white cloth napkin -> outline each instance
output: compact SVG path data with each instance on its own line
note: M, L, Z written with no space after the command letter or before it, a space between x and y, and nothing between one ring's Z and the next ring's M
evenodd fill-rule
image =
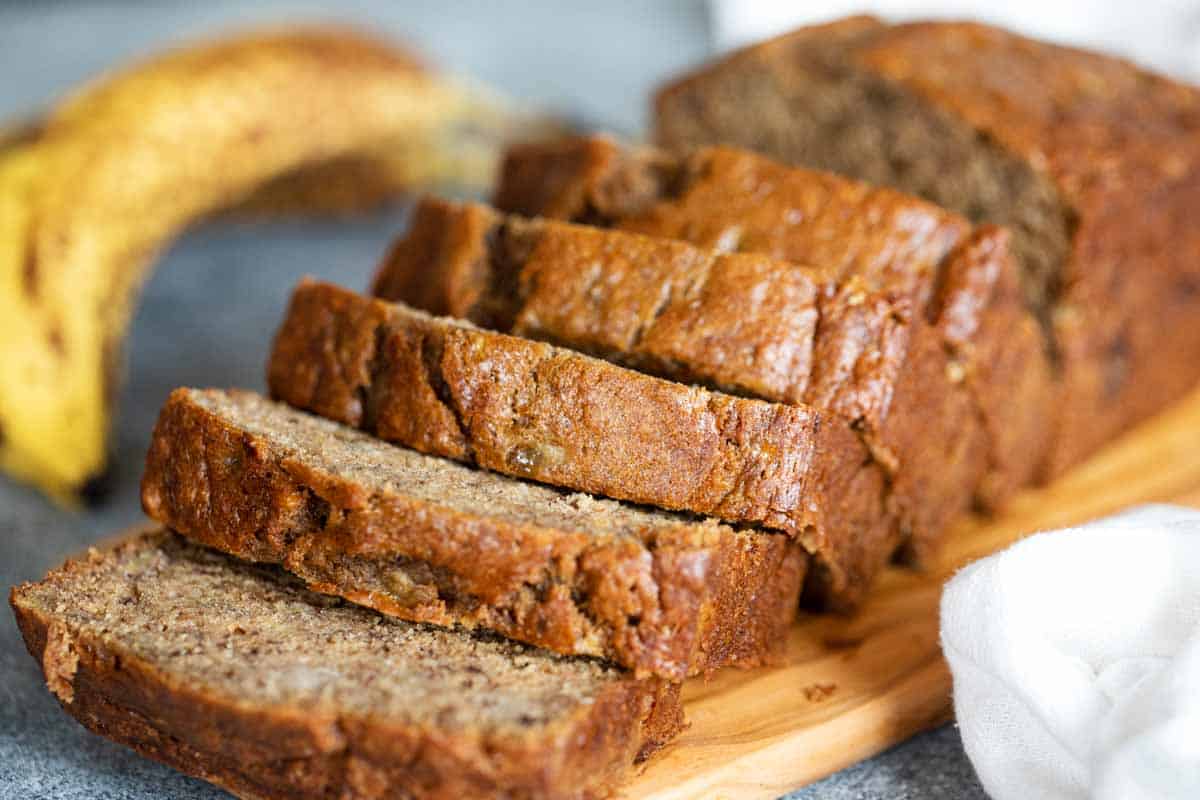
M1112 518L1078 528L1035 535L963 569L946 585L941 604L941 643L953 674L955 709L965 748L987 792L996 800L1123 800L1200 798L1200 512L1171 506L1146 506Z

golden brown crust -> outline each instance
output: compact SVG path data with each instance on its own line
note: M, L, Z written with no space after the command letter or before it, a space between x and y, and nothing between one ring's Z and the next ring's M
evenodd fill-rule
M696 138L692 122L706 103L721 103L714 88L726 78L725 90L743 81L788 83L788 75L816 53L834 54L844 81L866 80L975 136L981 150L993 148L1045 187L1064 223L1063 257L1053 267L1044 317L1061 372L1043 476L1053 477L1090 454L1112 437L1181 396L1200 378L1200 229L1191 222L1200 199L1200 90L1149 73L1121 59L1040 42L977 23L916 23L888 26L876 20L859 20L830 42L827 28L805 28L732 54L662 88L655 99L659 141L674 147L729 137L711 130ZM746 137L761 139L761 149L784 156L788 143L743 126ZM898 134L885 129L885 141Z
M395 261L410 263L426 258L445 268L440 270L426 269L379 271L373 278L372 294L386 298L406 298L409 304L433 314L466 317L466 310L479 304L492 282L486 259L487 238L495 223L494 215L482 206L471 205L449 225L443 223L443 217L437 204L422 203L414 210L408 236L397 239L385 258L385 264Z
M465 461L500 472L604 496L786 531L798 537L817 558L814 573L836 603L858 597L892 551L879 543L892 535L882 510L882 475L848 426L813 409L738 398L661 380L552 346L437 319L329 286L309 283L298 288L275 343L267 378L273 395L294 405L424 451Z
M947 349L945 356L933 352L933 335L921 319L913 320L904 336L878 337L877 348L911 366L899 368L910 383L889 401L893 418L909 420L892 439L890 452L923 454L934 436L962 447L916 465L917 473L900 475L899 497L917 499L926 514L911 527L936 528L963 507L960 502L938 503L938 486L949 475L972 476L979 445L960 432L970 429L964 404L950 393L950 384L964 383L987 436L987 470L975 493L981 506L996 510L1020 487L1029 483L1045 450L1051 380L1037 324L1023 306L1007 234L987 225L973 232L965 219L910 196L824 172L786 166L731 147L702 148L682 158L649 148L623 148L609 137L593 136L513 147L506 153L495 197L501 211L583 222L681 239L703 246L730 247L802 264L816 264L843 282L853 275L861 282L917 289L916 298ZM827 340L812 366L827 376L839 357L837 332L856 331L868 317L860 313L848 319L850 291L831 295L828 287L822 309L827 317L842 317L842 326L824 321ZM853 418L863 416L852 392L838 411ZM815 387L803 400L819 406L835 397ZM876 326L889 318L886 298L877 296ZM896 309L897 316L913 317L913 309ZM427 269L420 271L427 286L434 281Z
M591 135L513 145L504 153L494 191L493 205L503 211L524 216L607 224L644 210L659 200L681 177L679 160L657 149L624 147L608 135Z
M678 679L730 665L758 666L776 654L793 619L807 560L799 546L782 535L742 533L715 524L658 521L639 538L519 523L427 502L407 494L402 484L382 490L364 486L320 464L309 463L266 438L195 402L196 392L178 389L164 406L152 439L142 488L143 504L149 516L200 542L245 559L281 564L321 592L339 595L388 614L415 621L491 629L512 638L563 653L606 657L640 673ZM423 475L413 472L407 479L419 483Z
M926 282L939 263L972 227L964 218L914 197L826 172L790 167L739 148L718 146L699 149L682 158L648 148L615 154L604 160L606 168L576 173L577 193L589 201L561 219L589 222L606 219L608 227L686 241L696 246L726 252L751 253L818 268L831 279L844 280L855 275L869 286L911 288ZM602 137L526 147L510 150L502 176L514 171L530 174L540 162L552 168L558 149L593 149L602 153L614 145ZM499 186L496 194L533 215L553 216L554 205L537 208L538 197L516 199L517 189ZM629 186L656 185L655 193L630 191ZM648 176L666 172L672 180L652 181ZM497 207L506 212L516 209L498 202ZM559 184L568 185L565 175L558 175ZM525 161L519 171L513 164Z
M883 551L869 561L884 563L902 540L912 539L907 553L928 564L949 521L967 510L986 466L985 441L969 395L950 382L947 355L925 316L925 302L935 291L938 263L966 223L931 208L925 237L903 231L922 230L918 215L927 206L885 191L872 198L861 185L845 184L853 197L839 208L832 175L815 187L794 179L800 174L746 154L720 151L695 170L703 186L677 205L659 202L629 226L657 232L656 217L671 235L695 235L710 244L732 231L767 248L780 216L795 211L813 217L812 232L781 240L784 244L828 239L829 222L869 207L864 220L894 214L896 224L865 227L836 246L811 247L831 254L831 269L817 269L760 255L706 251L681 241L546 221L505 218L485 208L427 199L419 206L410 234L395 246L376 277L374 292L397 300L432 303L433 308L518 335L547 340L603 356L653 374L773 401L824 409L838 425L854 427L888 477L887 509L896 530L870 540ZM788 199L768 203L759 189L773 180ZM886 256L911 250L911 269L902 269ZM728 198L723 212L714 212L716 192ZM749 180L756 203L737 193ZM396 293L416 281L425 292ZM864 265L844 281L839 275Z
M805 358L777 365L782 381L748 380L765 376L762 364L740 365L741 387L767 399L808 402L858 421L873 452L893 477L891 503L903 529L930 543L911 548L915 555L930 552L947 521L963 510L982 466L980 443L969 407L946 378L947 361L923 318L923 304L936 286L938 265L969 227L961 218L897 192L880 190L830 174L789 168L741 150L720 147L703 149L682 160L650 149L622 151L611 139L591 137L514 148L506 155L496 196L502 210L568 219L683 240L705 247L761 254L800 265L791 271L765 263L754 274L723 272L731 278L713 286L714 307L698 315L716 329L746 325L762 342L780 339L769 327L729 301L743 298L778 327L806 334ZM787 284L807 280L811 302L807 309L779 307ZM699 363L693 350L664 349L666 354L691 365ZM762 282L775 286L766 305L752 290ZM930 447L932 441L955 442L944 448ZM639 176L671 175L669 182ZM686 329L677 341L693 341Z
M675 168L671 193L652 199L615 191L612 186L651 183L614 176L596 163L626 173L643 167L636 154L620 159L610 141L594 139L520 151L527 164L517 169L518 154L509 155L507 172L533 173L528 162L546 151L560 189L543 198L501 188L510 200L530 209L538 202L613 226L676 237L663 239L551 222L508 219L481 207L428 199L419 206L410 233L395 246L375 278L375 293L470 319L511 333L565 344L656 374L774 401L820 408L852 424L888 477L886 508L897 530L871 540L884 561L904 541L906 557L921 565L932 562L948 523L969 510L974 494L995 508L1029 478L1024 464L988 451L987 425L1004 430L1023 424L1028 408L1005 405L980 406L968 385L1000 375L975 364L974 353L991 354L994 343L970 340L953 349L935 317L939 290L956 246L971 229L962 219L913 198L824 174L787 168L741 151L718 148L702 151ZM959 309L971 309L974 336L1003 334L993 318L1018 319L1025 313L1016 298L997 295L995 306L984 280L1013 267L991 249L994 262L976 283L955 284ZM562 152L594 150L595 157L583 158L574 188L567 179ZM774 256L703 251L678 238L725 247L742 246ZM1022 338L1013 348L1034 363L1044 359L1037 339ZM826 259L819 269L795 261L807 254ZM1007 387L997 384L984 392L1003 393Z
M1006 229L985 225L978 228L948 260L936 302L935 325L949 353L948 367L961 379L972 395L988 444L989 468L977 494L981 505L990 510L999 509L1019 489L1034 482L1050 445L1057 387L1044 348L1043 332L1024 306L1014 261L1008 246L1010 235Z
M9 599L30 655L42 663L52 635L67 638L75 662L69 674L70 695L56 692L64 709L90 730L180 770L248 798L373 798L383 796L450 798L498 795L527 798L591 798L608 796L635 761L668 741L683 727L678 685L655 679L614 681L590 704L539 736L515 737L475 731L452 732L379 718L334 714L316 709L281 706L258 707L193 685L143 659L114 639L72 627L29 600L26 586L14 588ZM83 569L84 563L68 562L61 570Z

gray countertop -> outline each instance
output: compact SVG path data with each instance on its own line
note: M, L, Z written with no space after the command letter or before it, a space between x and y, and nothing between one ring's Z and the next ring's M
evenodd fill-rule
M77 514L55 508L32 491L0 477L0 586L33 579L91 541L141 520L136 489L144 453L158 407L172 387L188 384L260 388L267 345L293 282L306 273L361 288L386 244L404 225L401 208L354 220L215 226L191 233L169 250L147 288L129 341L129 373L116 430L115 492L103 508ZM706 56L708 41L704 8L694 3L564 3L547 1L507 5L483 2L342 3L338 16L419 42L437 61L490 82L508 92L625 132L642 129L647 91L663 77ZM65 89L111 63L179 39L248 21L329 17L316 2L258 2L250 12L231 2L189 3L0 4L0 118L20 115L45 105ZM222 797L222 793L87 733L57 707L20 641L10 613L0 614L0 798L140 799ZM984 798L954 729L949 726L918 737L882 755L791 795L795 799Z

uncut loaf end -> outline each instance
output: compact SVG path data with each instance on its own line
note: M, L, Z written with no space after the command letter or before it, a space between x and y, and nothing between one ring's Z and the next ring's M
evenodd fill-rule
M821 168L913 192L977 221L1009 227L1027 305L1040 321L1059 376L1042 476L1054 478L1127 428L1179 398L1200 380L1200 231L1193 221L1200 198L1200 90L1153 74L1121 59L1029 39L994 27L968 22L919 22L891 25L870 17L854 17L829 24L803 28L731 54L663 86L655 98L655 139L674 151L722 142L748 148L788 163Z

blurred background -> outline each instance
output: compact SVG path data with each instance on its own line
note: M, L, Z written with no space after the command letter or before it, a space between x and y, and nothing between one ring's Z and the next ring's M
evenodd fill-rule
M1120 54L1157 70L1192 79L1200 78L1200 4L1194 0L1146 0L1142 2L1117 2L1113 0L1008 0L1002 4L977 0L877 0L870 2L839 0L796 4L779 0L713 0L711 20L714 46L719 49L740 45L801 24L832 19L849 14L867 12L895 20L919 18L967 18L999 25L1039 38Z
M664 79L723 50L797 25L870 10L896 19L917 16L976 17L1055 40L1107 49L1184 78L1200 79L1200 1L1178 0L1040 2L1015 0L1006 3L888 0L873 3L661 0L491 2L487 0L325 3L278 0L248 3L216 2L0 2L0 121L30 117L74 86L107 68L187 40L254 24L339 19L406 43L446 70L591 127L637 137L644 130L649 94ZM263 387L262 364L288 292L300 275L314 275L360 289L391 238L404 229L403 205L352 219L210 224L188 234L165 253L148 285L129 340L128 369L115 436L115 462L110 499L98 508L75 514L53 506L34 491L0 476L0 586L34 578L85 544L141 520L137 486L149 433L159 407L171 388L183 384ZM10 614L0 614L0 797L150 798L155 797L216 797L219 793L86 734L57 709L20 644ZM795 796L799 798L982 798L952 726L924 736Z
M604 3L540 0L504 3L481 0L375 0L345 0L334 5L310 0L108 2L0 1L0 119L25 114L110 65L172 44L238 26L292 19L341 19L401 38L453 72L474 76L511 93L630 133L642 130L648 93L662 78L719 51L799 25L865 11L896 19L928 17L973 18L1000 24L1040 37L1117 52L1180 77L1200 78L1200 0L1144 0L1132 4L1103 0L1010 0L1004 4L974 0L902 0L794 2L787 0L610 0Z

